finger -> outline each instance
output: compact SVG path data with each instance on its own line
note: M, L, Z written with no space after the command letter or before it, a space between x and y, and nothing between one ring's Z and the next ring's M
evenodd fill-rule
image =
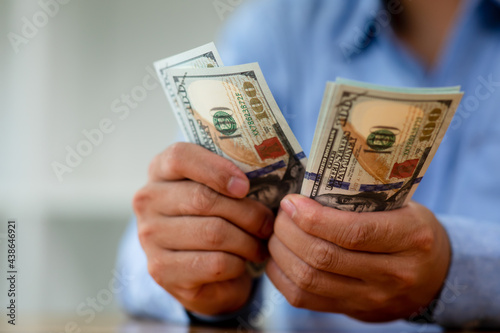
M223 218L244 230L258 237L264 238L268 238L272 232L274 221L274 216L271 210L262 204L248 198L239 199L235 199L224 196L201 184L190 181L178 181L167 183L155 183L148 185L149 197L154 198L151 204L151 209L169 216L215 216Z
M267 247L258 239L248 234L232 224L221 218L213 217L173 217L157 222L155 232L150 236L152 241L155 245L169 250L200 251L223 251L228 253L237 255L253 262L263 262L268 256Z
M245 261L239 257L224 252L194 251L173 251L161 249L148 252L148 258L153 258L148 261L148 271L158 284L162 286L173 286L184 289L194 289L204 284L229 280L234 279L246 273Z
M367 288L359 293L353 293L345 297L328 297L311 293L300 288L289 278L278 264L271 258L266 267L266 273L275 286L285 297L291 305L300 308L305 308L309 310L336 313L342 313L359 320L373 322L385 322L401 318L397 308L393 299L387 297L386 293L379 290ZM339 287L332 284L332 289Z
M392 253L403 251L411 247L413 242L419 238L418 234L422 229L423 220L415 218L415 205L411 203L404 207L393 211L360 213L342 211L332 208L323 206L310 198L298 195L289 195L282 200L281 207L292 219L299 228L312 235L329 241L347 249L360 251Z
M220 282L208 283L194 289L177 289L173 291L174 297L181 298L184 307L188 310L197 313L202 313L206 315L216 315L235 312L240 309L246 304L251 292L252 283L251 278L247 273L234 279Z
M298 227L285 212L280 211L275 221L274 234L289 251L313 268L323 271L337 274L366 281L376 280L382 277L386 277L394 266L399 265L398 267L405 266L407 261L396 256L382 253L375 253L355 251L345 249L333 243L307 233Z
M275 286L283 295L292 306L299 308L304 308L315 311L339 313L344 313L345 310L350 307L350 297L335 299L311 293L300 288L284 273L279 265L272 259L270 259L266 267L266 274Z
M301 289L307 292L332 298L343 298L358 294L363 291L366 284L361 280L315 269L303 261L287 248L274 234L269 241L269 251L273 260L280 268L283 273L297 286Z
M246 196L249 190L249 181L245 174L232 162L200 146L193 144L180 142L172 145L164 151L155 157L149 168L149 178L153 181L167 181L189 179L206 185L215 191L231 197L242 198Z

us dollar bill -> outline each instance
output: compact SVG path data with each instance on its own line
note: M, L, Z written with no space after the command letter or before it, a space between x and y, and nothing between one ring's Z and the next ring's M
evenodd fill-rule
M171 84L168 78L168 69L177 68L207 68L222 67L223 65L221 58L213 42L201 46L193 49L155 62L154 66L168 100L179 125L184 135L188 141L199 144L199 142L195 142L195 138L192 134L191 129L187 127L188 122L184 115L184 111L181 105L177 100L175 88Z
M459 91L461 87L412 89L384 87L340 79L333 83L327 83L304 180L301 190L301 194L312 198L324 205L347 211L363 212L392 210L403 206L409 201L425 173L445 133L463 94Z
M182 110L182 117L183 127L189 131L192 142L196 143L215 153L232 161L246 174L250 181L249 197L263 203L270 208L276 210L281 200L286 194L299 192L303 179L307 161L304 153L282 114L271 93L257 63L236 66L215 68L172 68L165 71L170 85L174 89L176 100Z

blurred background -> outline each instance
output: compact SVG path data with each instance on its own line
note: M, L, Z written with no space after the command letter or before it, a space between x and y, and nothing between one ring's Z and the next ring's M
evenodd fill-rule
M6 273L6 219L15 218L18 222L18 320L33 314L65 314L76 317L78 306L107 288L112 277L118 243L132 213L130 202L135 191L145 183L149 160L177 138L177 126L161 87L156 84L152 63L157 60L215 40L224 21L242 1L232 0L21 0L0 0L0 7L0 179L0 271ZM112 132L94 137L95 144L90 147L80 142L87 139L85 135L100 127L103 121L111 124ZM1 314L5 317L7 285L2 273L0 288ZM119 311L114 294L113 300L97 312L112 313ZM130 101L127 114L113 112L113 107L125 106L127 97ZM87 154L80 159L70 156L71 165L66 161L71 152L79 149Z

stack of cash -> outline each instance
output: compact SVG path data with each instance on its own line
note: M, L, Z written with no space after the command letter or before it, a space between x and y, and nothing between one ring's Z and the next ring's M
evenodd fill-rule
M420 182L444 136L462 96L459 87L435 88L417 88L411 89L379 86L337 78L336 83L328 82L320 112L305 177L300 194L313 198L324 205L342 210L359 212L382 211L400 208L409 201L417 186Z
M156 62L155 66L178 122L188 141L198 144L221 156L228 158L244 171L250 180L251 187L249 196L276 210L285 194L300 193L325 205L343 210L362 212L397 209L408 202L428 167L444 135L462 96L460 87L412 89L385 87L342 79L327 83L308 163L305 155L274 100L257 63L238 66L224 67L214 44L209 44Z

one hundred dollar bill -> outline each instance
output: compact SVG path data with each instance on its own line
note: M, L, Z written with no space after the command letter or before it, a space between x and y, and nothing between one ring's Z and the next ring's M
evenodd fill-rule
M183 126L188 129L192 141L219 155L229 159L245 172L250 181L250 192L248 196L263 203L272 209L277 209L281 200L286 194L299 192L305 171L306 157L282 114L269 89L257 63L236 66L200 69L201 68L167 69L166 75L176 94L177 102L183 110Z
M329 82L327 84L303 184L301 190L301 194L312 198L324 205L342 210L362 212L391 210L401 207L410 200L428 167L445 133L463 94L460 91L460 87L412 89L384 87L340 79L335 83Z
M191 131L185 126L188 124L187 120L184 116L184 110L177 100L175 89L171 85L167 75L167 70L174 68L205 68L222 67L223 65L221 58L213 42L188 51L160 60L155 62L154 64L156 71L168 100L173 110L175 116L179 124L184 135L188 141L196 143Z

